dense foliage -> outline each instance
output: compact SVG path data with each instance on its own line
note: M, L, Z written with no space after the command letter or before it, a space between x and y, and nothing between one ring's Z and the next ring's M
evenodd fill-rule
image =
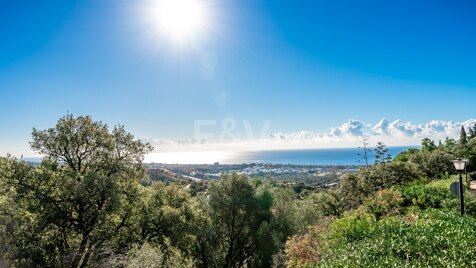
M410 149L400 154L390 163L382 161L385 150L380 145L380 157L375 165L363 168L358 174L346 176L337 189L322 193L319 205L328 217L315 226L309 227L306 234L293 236L286 242L287 266L296 267L308 266L313 267L472 267L476 265L476 212L475 208L476 200L471 191L465 194L466 215L462 217L459 213L459 200L449 192L449 184L458 178L450 175L455 173L451 160L455 158L469 158L468 172L474 171L474 155L476 151L475 127L470 130L471 136L467 136L463 130L460 142L450 139L438 145L428 139L422 140L422 149Z
M70 114L58 121L56 127L42 131L34 130L31 148L46 157L36 168L24 162L6 158L1 165L3 190L10 206L3 206L2 221L9 227L4 234L9 240L9 257L17 266L61 266L84 267L105 248L114 248L120 243L117 239L129 233L129 222L133 219L135 211L131 205L139 202L139 182L146 175L141 163L143 155L151 150L151 146L136 140L120 126L116 127L111 131L102 123L93 121L88 117L75 118Z
M367 267L375 265L379 267L471 267L475 265L476 260L473 256L476 252L476 215L472 209L464 218L459 215L457 198L450 194L447 188L433 187L423 184L400 187L394 190L383 190L376 193L365 202L359 209L345 213L343 217L334 220L309 229L308 235L294 237L288 241L287 252L290 259L288 263L297 266L308 265L318 267ZM469 202L468 207L474 207L474 199L468 195ZM310 250L309 244L314 245Z
M33 165L12 157L0 158L0 266L27 267L297 267L306 265L319 267L422 266L475 266L476 241L476 201L468 192L466 206L468 215L462 218L457 214L458 200L447 189L450 180L443 180L454 173L450 160L456 157L465 157L471 160L467 170L473 173L476 150L475 129L471 128L465 141L448 140L438 145L427 139L423 140L421 149L411 149L399 155L392 162L384 143L376 144L376 163L363 166L358 172L344 175L336 187L323 191L309 186L303 181L299 184L260 178L251 179L241 174L223 174L220 180L195 182L173 177L165 171L148 172L142 162L144 155L153 149L150 145L136 139L121 126L109 127L88 117L76 117L67 114L51 129L33 131L32 149L45 156L41 163Z
M323 254L322 258L316 263L316 267L406 267L474 267L476 263L474 256L476 252L476 219L472 217L462 217L453 211L432 209L427 211L413 213L402 216L392 217L378 221L364 215L357 217L349 217L335 221L330 227L333 231L328 234L328 247Z
M111 129L103 123L94 121L89 117L75 117L69 114L59 120L55 127L45 130L34 130L31 148L45 157L39 165L33 165L12 157L0 158L0 251L2 264L17 267L238 267L244 266L270 267L276 254L281 251L287 238L316 223L319 216L311 199L304 201L298 199L293 190L266 180L251 180L244 175L230 174L212 183L194 183L189 185L155 182L150 179L142 162L143 156L151 150L151 146L136 139L121 126Z

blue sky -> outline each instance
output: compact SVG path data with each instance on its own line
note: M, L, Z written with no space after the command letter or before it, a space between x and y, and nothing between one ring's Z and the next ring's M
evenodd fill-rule
M374 125L384 118L422 124L435 120L462 122L475 117L476 81L476 3L472 1L335 1L235 0L206 0L214 15L207 29L192 44L175 45L163 38L151 38L150 29L146 27L140 9L147 8L151 0L138 0L26 1L2 1L0 12L0 153L29 154L28 143L32 127L47 128L68 111L76 115L90 115L111 125L120 123L137 136L143 138L173 140L194 138L194 120L217 120L217 125L229 117L239 122L248 119L257 130L267 119L271 122L269 133L293 133L303 130L324 133L353 118Z

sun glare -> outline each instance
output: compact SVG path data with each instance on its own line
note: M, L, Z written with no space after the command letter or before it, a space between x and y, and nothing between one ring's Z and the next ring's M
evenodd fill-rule
M156 5L154 7L153 14L151 14L154 18L155 23L158 29L167 38L177 42L192 41L205 31L208 13L202 0L158 0Z
M229 163L234 160L238 158L239 154L235 152L209 151L196 151L192 152L170 152L152 153L145 156L145 162L152 163L157 163L180 164L212 164L216 162Z

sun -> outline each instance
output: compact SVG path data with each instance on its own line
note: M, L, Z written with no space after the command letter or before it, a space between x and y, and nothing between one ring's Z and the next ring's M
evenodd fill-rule
M155 26L160 32L164 36L172 41L177 42L193 41L201 35L205 30L207 26L207 18L209 15L205 5L204 0L157 0L155 6L154 4L151 16L153 17Z

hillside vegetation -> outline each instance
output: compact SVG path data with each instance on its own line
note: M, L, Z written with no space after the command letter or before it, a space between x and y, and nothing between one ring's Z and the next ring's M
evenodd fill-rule
M111 128L88 117L75 117L69 114L50 129L33 131L31 148L45 157L39 165L33 165L12 157L0 158L0 254L2 265L16 267L368 267L471 267L476 265L476 201L470 192L466 193L466 216L459 216L459 200L448 191L449 184L456 179L451 160L456 157L470 158L469 172L475 172L476 140L473 128L458 141L448 139L436 146L433 141L424 139L420 150L411 149L390 160L385 145L379 143L375 150L377 162L362 167L356 174L346 174L335 188L323 191L314 191L301 195L291 186L268 179L251 178L241 174L223 174L220 180L192 183L162 171L153 173L151 178L142 162L144 155L153 149L150 145L136 139L121 126Z
M398 155L391 163L379 162L371 167L362 169L358 175L346 177L335 192L324 193L327 197L326 202L332 204L327 211L328 218L317 225L309 227L306 234L294 236L287 241L286 252L288 259L287 265L293 267L474 267L476 263L476 201L472 192L465 192L465 200L466 216L461 216L459 210L459 198L450 194L449 187L452 182L457 181L457 176L451 176L453 169L451 160L458 157L469 158L468 170L474 177L474 167L476 142L474 129L470 129L470 137L462 136L459 142L448 139L437 147L433 141L427 139L423 140L421 150L411 149Z
M466 195L466 207L468 214L463 217L459 214L459 200L450 194L447 187L432 187L431 183L400 187L393 189L379 191L356 210L346 213L342 217L334 219L329 223L320 226L310 227L308 233L304 236L296 236L287 241L287 252L290 260L288 264L292 266L332 267L473 267L476 263L476 202L470 195Z

